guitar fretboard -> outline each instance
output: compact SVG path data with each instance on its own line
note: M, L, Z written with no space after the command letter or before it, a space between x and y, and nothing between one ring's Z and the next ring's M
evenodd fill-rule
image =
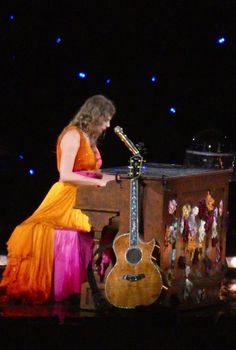
M130 184L130 199L131 203L130 210L130 246L137 246L138 244L138 240L139 236L138 232L139 228L138 211L138 179L134 178L132 178Z

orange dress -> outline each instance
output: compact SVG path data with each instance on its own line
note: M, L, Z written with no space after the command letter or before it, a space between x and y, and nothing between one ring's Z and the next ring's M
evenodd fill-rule
M54 241L55 229L60 228L66 228L79 230L85 233L91 230L89 219L80 209L74 208L77 190L77 186L70 184L57 181L51 188L40 205L31 216L16 227L7 243L8 254L7 265L4 271L0 285L1 289L6 291L7 297L40 304L45 302L50 298L52 286L54 250ZM88 170L96 170L102 165L85 136L76 126L71 126L64 129L57 142L57 164L59 169L61 155L60 146L61 138L68 129L76 129L80 135L80 146L75 161L73 171Z

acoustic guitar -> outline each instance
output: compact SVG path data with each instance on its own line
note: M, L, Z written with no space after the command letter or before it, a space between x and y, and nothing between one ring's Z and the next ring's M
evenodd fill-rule
M142 241L139 236L138 194L139 180L141 173L143 159L140 154L135 154L130 160L129 172L130 182L130 232L123 234L117 236L113 243L113 248L116 258L116 262L108 274L105 281L105 295L109 303L118 308L134 308L137 306L146 306L155 302L159 297L163 286L161 274L158 265L153 262L152 255L155 245L155 239L148 242Z

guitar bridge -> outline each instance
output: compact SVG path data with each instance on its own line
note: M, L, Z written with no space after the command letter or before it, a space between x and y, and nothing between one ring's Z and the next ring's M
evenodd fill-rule
M125 280L132 282L135 282L140 280L144 278L145 278L145 274L136 274L134 275L128 274L124 275L123 275L122 279Z

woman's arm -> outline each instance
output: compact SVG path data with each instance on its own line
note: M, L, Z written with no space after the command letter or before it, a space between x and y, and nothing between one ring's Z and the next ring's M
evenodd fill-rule
M60 181L72 183L77 185L82 184L87 185L102 186L106 186L107 182L115 179L115 177L107 177L99 179L100 178L92 178L81 175L73 172L73 168L76 155L80 146L80 137L79 133L75 130L70 130L65 133L62 139L60 145L61 149L60 174Z

